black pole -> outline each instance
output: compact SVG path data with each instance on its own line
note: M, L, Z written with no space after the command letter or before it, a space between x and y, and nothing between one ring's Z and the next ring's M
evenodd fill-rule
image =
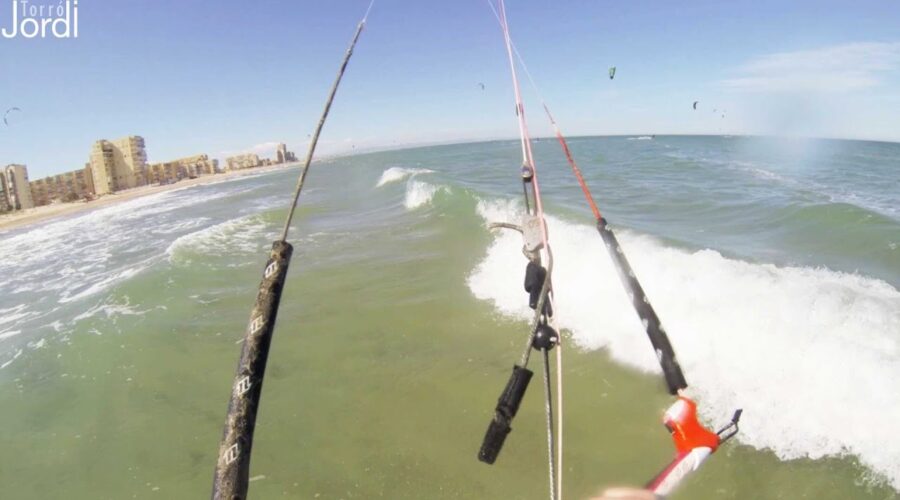
M350 44L345 54L313 136L292 200L281 238L273 244L247 330L228 409L227 419L220 447L214 478L212 500L244 500L247 496L252 445L255 423L259 405L264 374L282 291L284 285L293 248L286 240L291 221L312 160L319 137L354 48L366 23L366 19L374 1L372 0L362 21L358 24Z
M630 265L615 235L608 226L605 218L600 217L597 223L597 228L614 263L621 282L630 296L634 308L642 322L661 366L670 394L675 395L681 390L687 388L687 383L667 335L661 323Z
M226 424L220 446L213 487L212 498L216 500L243 500L247 496L251 453L255 423L259 406L264 375L281 296L293 250L291 244L277 240L273 245L259 289L255 305L252 310L240 359L232 388Z

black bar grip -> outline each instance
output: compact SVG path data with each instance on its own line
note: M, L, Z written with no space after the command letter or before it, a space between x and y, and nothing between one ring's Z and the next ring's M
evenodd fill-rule
M478 457L480 461L490 464L494 463L503 445L507 435L511 432L511 421L518 411L528 385L533 375L532 371L514 364L512 375L499 398L495 410L495 414L486 432Z
M608 226L606 220L601 217L597 223L597 228L614 263L621 282L631 297L632 304L642 322L660 363L670 394L675 395L680 391L688 386L667 335L660 321L629 263L615 235Z
M516 415L529 383L534 372L514 364L513 372L505 388L498 401L496 411L502 413L511 419Z
M266 265L255 304L252 310L232 390L225 427L221 443L215 472L212 498L216 500L243 500L247 496L251 452L255 422L260 401L263 378L281 296L293 248L288 242L278 241L274 243Z
M490 423L486 433L478 455L479 460L488 464L493 464L498 456L507 436L512 430L510 425L511 421L499 415L495 415L495 417Z

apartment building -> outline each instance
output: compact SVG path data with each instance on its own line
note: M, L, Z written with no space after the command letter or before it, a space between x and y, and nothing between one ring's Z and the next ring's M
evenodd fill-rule
M93 174L90 162L87 162L82 170L84 174L85 187L86 193L92 196L96 194L94 183Z
M139 136L131 136L112 141L100 140L94 143L91 151L90 164L94 189L97 196L139 186L145 183L145 171L147 163L147 158L144 139Z
M56 202L67 202L85 198L93 194L90 169L86 168L37 180L30 183L30 188L35 206L41 206Z
M205 175L212 175L218 173L218 160L210 160L207 154L203 154L174 160L169 162L147 165L145 172L146 184L164 184L177 181L186 178L193 178Z
M242 155L233 156L226 159L227 170L230 171L257 167L261 165L258 155L254 154L246 154Z
M287 150L287 146L283 143L279 143L276 148L276 152L275 163L280 164L297 161L294 153Z
M27 167L23 165L12 164L7 166L0 171L0 182L4 184L3 194L5 201L4 206L8 206L10 210L20 210L34 207L27 172Z
M9 202L6 192L6 186L5 177L1 170L0 173L0 213L11 211L13 209Z

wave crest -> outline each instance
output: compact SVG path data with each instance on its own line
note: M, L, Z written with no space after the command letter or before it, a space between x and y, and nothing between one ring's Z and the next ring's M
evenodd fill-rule
M619 230L620 239L634 269L668 331L694 393L703 403L704 417L715 421L739 407L747 407L739 440L756 448L773 450L781 459L853 455L896 487L900 487L900 444L887 442L876 429L891 429L900 410L900 394L892 387L900 377L900 337L900 292L883 281L821 268L785 268L730 259L710 249L692 252L665 246L655 239ZM555 303L560 326L569 331L575 344L586 349L607 348L614 360L646 372L660 372L638 318L629 303L600 237L592 227L547 217L555 258ZM522 275L521 236L510 232L498 233L484 258L468 277L468 287L477 298L491 301L500 313L524 320L532 318L518 279L509 278ZM520 212L509 202L486 202L478 210L485 219L510 219Z
M376 185L377 188L385 185L403 180L407 178L422 174L434 173L434 171L427 169L396 167L390 167L384 171Z
M423 206L430 204L435 195L439 192L449 192L449 188L443 186L430 184L425 182L410 180L407 184L406 194L404 200L404 205L407 210L414 210Z
M257 214L229 220L182 236L173 241L166 250L166 254L170 263L177 263L190 264L194 255L201 254L205 256L224 256L232 252L253 253L260 250L261 242L265 240L267 224L261 215Z

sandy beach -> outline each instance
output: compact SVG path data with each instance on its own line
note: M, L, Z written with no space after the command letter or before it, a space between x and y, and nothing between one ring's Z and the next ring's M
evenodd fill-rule
M298 162L289 164L233 171L212 175L203 176L193 179L185 179L175 183L163 185L144 186L107 195L88 202L82 201L47 205L0 215L0 231L6 231L37 223L68 216L142 197L163 192L194 186L220 182L231 179L296 166Z

